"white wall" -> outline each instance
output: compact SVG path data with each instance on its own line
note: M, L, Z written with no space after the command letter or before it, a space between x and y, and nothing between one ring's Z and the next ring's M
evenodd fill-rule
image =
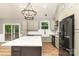
M74 8L76 9L74 10L75 16L75 55L78 56L79 56L79 45L78 47L79 43L79 4L75 4Z
M27 22L24 18L24 17L21 13L21 8L22 10L25 6L26 8L27 3L10 3L12 4L7 3L4 3L0 4L0 34L4 33L3 32L3 24L6 23L19 23L21 26L21 34L26 35L27 31ZM51 27L50 25L52 31L53 29L54 31L54 23L53 19L57 4L58 3L33 3L32 5L34 10L38 11L37 12L37 14L34 19L35 20L29 20L28 23L28 30L31 31L35 31L39 30L40 27L38 26L40 26L39 23L41 20L45 20L45 19L50 21L51 25L50 23ZM46 6L46 8L43 7ZM44 15L47 14L47 16Z
M0 19L0 34L2 34L3 33L3 25L4 23L20 23L21 24L21 31L24 27L25 26L25 28L27 28L27 20L24 19ZM40 19L28 20L28 30L30 31L31 29L32 31L39 30L40 27L39 26L40 26L40 23L39 23L41 20L45 20L45 19L41 19L41 18ZM48 19L50 23L51 26L51 30L54 30L54 22L52 21L52 19ZM26 26L25 26L26 25ZM22 27L23 26L23 27Z
M23 24L21 25L25 25L21 22L25 21L23 15L22 16L21 11L25 6L26 8L27 3L10 3L12 4L7 3L4 3L0 4L0 25L1 23L0 28L0 32L1 34L3 30L2 29L2 24L8 22L13 22L11 23L15 22L16 23L17 22ZM36 15L34 20L30 20L28 23L28 30L38 30L39 28L39 22L40 20L44 20L45 18L49 20L51 23L51 29L53 29L53 20L52 22L54 15L56 9L57 3L33 3L32 5L34 10L38 11L37 12L37 15ZM46 6L46 8L43 7ZM44 15L47 14L47 16Z

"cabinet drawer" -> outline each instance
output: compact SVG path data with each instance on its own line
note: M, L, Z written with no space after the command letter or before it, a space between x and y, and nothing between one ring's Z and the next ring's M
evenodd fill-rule
M12 52L12 56L20 56L22 54L20 52L14 51Z
M27 47L23 46L25 47L21 46L23 47L19 47L15 46L17 47L12 47L12 51L11 49L12 53L11 52L12 56L41 56L41 47Z
M17 47L12 47L12 51L21 51L21 48L16 46Z
M41 56L41 47L22 47L21 55L24 56Z

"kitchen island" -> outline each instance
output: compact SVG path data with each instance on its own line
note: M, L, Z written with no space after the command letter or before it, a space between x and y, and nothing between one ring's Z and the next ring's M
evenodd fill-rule
M41 56L41 52L42 42L41 36L24 36L19 38L6 43L2 44L2 46L11 46L11 55L14 56Z

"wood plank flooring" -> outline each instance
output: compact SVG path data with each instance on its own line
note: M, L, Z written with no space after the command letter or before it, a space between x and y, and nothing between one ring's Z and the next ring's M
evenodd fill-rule
M47 42L44 42L42 48L42 56L58 56L59 52L58 54L58 49L54 47L51 43ZM10 47L6 47L0 46L0 56L11 56L11 48Z
M59 52L57 48L53 46L50 42L44 42L42 48L42 56L58 56L59 54Z
M11 48L10 47L6 47L0 46L0 56L10 56L11 54Z

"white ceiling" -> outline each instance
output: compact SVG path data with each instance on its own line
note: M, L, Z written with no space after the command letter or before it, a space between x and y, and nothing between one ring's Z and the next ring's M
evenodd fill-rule
M0 2L0 19L4 19L8 18L12 19L11 18L19 19L23 19L24 18L22 14L21 15L21 10L28 4L26 3L3 3L1 4ZM36 17L39 18L45 18L45 15L46 13L48 18L52 18L53 19L56 9L57 5L57 3L32 3L32 5L33 9L37 11L37 13Z

